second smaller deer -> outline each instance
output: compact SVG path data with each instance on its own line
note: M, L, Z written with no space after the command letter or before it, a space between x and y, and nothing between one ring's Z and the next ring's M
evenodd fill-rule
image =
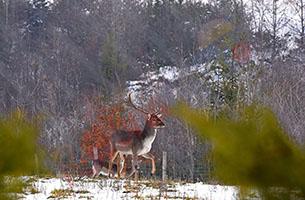
M94 178L99 176L101 175L106 176L110 175L107 173L109 173L108 168L107 169L104 165L107 163L104 163L99 160L93 160L92 163L92 178ZM117 176L117 164L114 164L111 171L110 172L111 176L113 177Z

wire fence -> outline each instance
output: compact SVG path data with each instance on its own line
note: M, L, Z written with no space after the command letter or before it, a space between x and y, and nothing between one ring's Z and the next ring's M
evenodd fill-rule
M195 162L194 168L187 168L182 166L178 162L174 161L170 161L166 169L166 175L167 179L172 180L192 182L196 182L201 181L206 182L211 181L211 163L204 163L203 161L199 161ZM91 177L93 173L92 168L92 161L87 163L81 163L67 164L60 169L57 173L57 175L66 175L64 176L71 175L77 177L82 177L84 176ZM150 161L141 161L139 169L139 175L140 179L149 179L162 180L162 162L156 162L156 172L153 176L151 173L152 166ZM126 174L128 175L132 170L131 164L131 160L128 158L126 162L127 167L126 168ZM107 165L101 167L104 167L108 169ZM170 159L170 157L167 158Z

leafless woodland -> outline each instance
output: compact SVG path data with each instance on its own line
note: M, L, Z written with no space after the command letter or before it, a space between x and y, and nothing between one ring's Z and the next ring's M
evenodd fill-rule
M54 173L60 173L64 165L73 163L77 166L82 159L82 150L80 146L80 139L85 130L96 120L91 99L98 98L100 106L117 102L125 103L128 90L128 82L141 80L146 73L156 71L165 66L175 67L186 74L172 81L160 78L156 87L151 88L147 84L137 90L137 104L145 108L151 98L168 106L172 106L179 101L184 101L193 107L210 109L216 117L220 111L227 110L233 115L240 106L257 102L270 106L277 115L282 125L292 139L303 145L305 141L305 101L304 4L303 0L288 1L274 0L265 5L264 1L254 0L211 0L207 3L184 0L147 0L143 1L131 0L56 0L52 3L46 0L0 0L0 112L3 116L19 107L25 110L29 116L42 115L42 124L40 141L47 153L46 163ZM161 157L163 151L168 152L168 175L170 179L210 180L209 173L213 168L209 154L211 144L197 137L190 127L168 114L165 118L166 128L160 130L151 150L156 155L157 177L161 174ZM143 163L143 176L149 176L150 164ZM245 44L249 46L248 52L239 52L238 44ZM292 9L298 16L294 24L289 14ZM136 112L140 124L144 123L145 117ZM203 70L188 70L192 67L203 67ZM130 107L126 106L126 110L137 112ZM80 173L79 169L70 173Z

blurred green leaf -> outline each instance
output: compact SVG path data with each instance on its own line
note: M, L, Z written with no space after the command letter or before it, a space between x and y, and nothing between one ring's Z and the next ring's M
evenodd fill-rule
M27 175L39 172L41 168L42 152L39 147L37 142L38 138L39 129L34 121L27 120L25 113L18 109L16 112L7 117L0 118L0 199L8 199L7 192L11 192L20 191L22 187L22 183L16 181L12 181L14 176Z
M234 120L225 114L221 114L217 119L211 118L209 113L203 110L198 110L192 109L183 104L179 104L174 110L174 113L193 127L200 136L207 138L213 143L212 157L214 158L215 171L215 175L218 180L226 184L231 184L258 188L267 199L287 199L285 195L275 196L280 193L283 194L300 193L303 199L305 195L305 153L299 146L290 140L279 124L277 119L270 109L257 105L248 106L240 111ZM295 195L288 195L289 199ZM275 187L284 189L273 189Z

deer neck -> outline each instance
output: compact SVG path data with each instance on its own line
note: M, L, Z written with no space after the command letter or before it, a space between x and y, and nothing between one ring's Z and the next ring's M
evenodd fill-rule
M149 142L147 143L151 142L151 144L154 140L156 136L157 130L158 129L153 128L148 124L150 123L146 123L144 127L143 133L142 136L144 140L144 142Z

